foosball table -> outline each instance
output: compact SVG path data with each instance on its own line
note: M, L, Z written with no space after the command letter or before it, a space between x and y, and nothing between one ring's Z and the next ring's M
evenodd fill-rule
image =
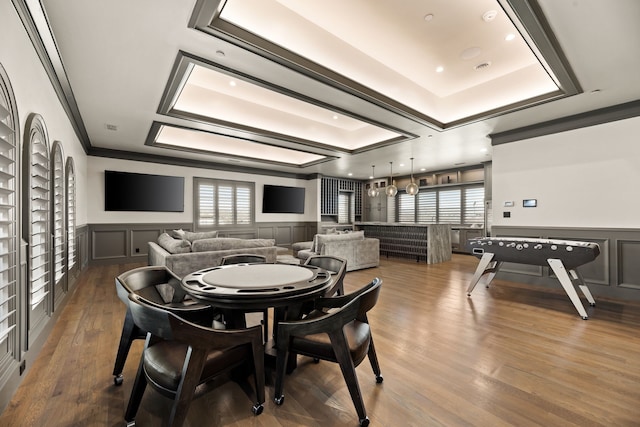
M544 266L550 266L567 295L582 318L586 320L588 316L576 290L576 286L580 289L591 306L595 306L595 301L584 280L576 268L594 260L600 253L599 244L591 242L528 238L494 237L468 239L467 248L472 254L480 259L478 266L467 289L468 297L484 274L488 274L488 279L486 284L487 288L504 262Z

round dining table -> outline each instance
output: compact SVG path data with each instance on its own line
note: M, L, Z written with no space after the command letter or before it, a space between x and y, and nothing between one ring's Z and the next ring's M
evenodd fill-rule
M221 309L225 317L225 321L228 328L241 328L246 327L245 313L265 310L274 307L274 317L272 338L276 337L278 321L299 319L305 306L324 294L332 286L332 277L330 272L319 267L303 265L256 263L258 264L234 264L208 268L191 273L183 278L181 284L183 289L194 299ZM265 331L265 341L270 341L267 335L269 331ZM274 343L273 338L267 349L272 347Z

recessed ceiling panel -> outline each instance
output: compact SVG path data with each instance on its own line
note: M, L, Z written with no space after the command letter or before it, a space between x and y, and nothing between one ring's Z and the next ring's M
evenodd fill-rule
M155 123L151 130L148 145L174 149L205 153L230 158L249 159L254 161L298 167L303 167L332 159L332 157L260 143L207 131Z
M185 113L204 118L211 122L224 122L244 128L251 128L265 131L295 140L305 140L313 144L329 146L342 151L353 151L394 139L401 138L401 134L290 96L252 82L206 66L196 64L186 70L185 82L178 95L172 109L178 112Z
M488 114L513 105L521 106L525 100L535 100L558 95L559 88L541 56L529 44L497 0L450 0L446 1L424 0L349 0L327 0L320 2L292 0L226 0L219 15L219 19L375 91L445 125Z

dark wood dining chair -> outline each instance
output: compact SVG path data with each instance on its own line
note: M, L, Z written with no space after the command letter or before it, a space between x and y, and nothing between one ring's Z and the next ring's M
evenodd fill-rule
M214 308L208 305L198 303L188 298L180 286L180 279L164 266L151 266L132 269L117 276L115 280L117 295L127 308L113 371L115 385L121 385L123 381L122 373L132 342L137 339L145 339L147 331L135 324L129 309L129 294L136 293L148 300L165 307L180 316L193 322L206 326L212 326L215 313Z
M372 282L355 292L343 296L318 298L315 302L315 309L302 320L279 322L276 342L277 350L275 393L275 403L281 405L284 400L283 387L285 371L290 374L295 367L298 354L329 361L339 364L359 418L360 426L366 427L369 423L356 374L355 367L359 365L367 355L369 359L378 384L383 381L367 316L367 312L375 306L380 292L382 280L376 277Z
M234 254L223 257L221 261L221 265L249 264L250 263L267 263L267 260L266 256L255 254ZM265 309L260 311L263 316L262 323L264 330L264 341L266 342L269 332L269 309ZM238 322L237 320L233 323L243 325L245 322ZM233 315L233 313L227 312L227 316ZM248 312L244 312L243 315Z
M197 386L242 365L251 367L255 381L256 402L251 409L256 416L262 413L265 399L264 349L262 341L262 332L260 326L236 330L205 327L190 322L143 298L133 292L129 296L131 313L135 324L148 331L137 374L125 415L128 426L135 425L135 418L147 384L151 385L158 392L173 399L169 419L165 420L167 426L178 427L182 425L186 417Z
M314 266L325 269L331 273L333 280L331 287L325 293L326 296L340 295L344 295L344 287L343 283L347 269L347 259L329 255L314 255L307 258L304 264Z

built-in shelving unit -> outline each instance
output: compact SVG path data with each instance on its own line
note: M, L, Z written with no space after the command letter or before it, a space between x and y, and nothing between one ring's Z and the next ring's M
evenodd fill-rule
M325 217L334 217L336 222L338 222L338 217L340 213L339 200L340 193L348 193L351 197L353 201L353 216L356 220L360 220L362 215L362 183L359 181L340 178L326 177L322 177L321 182L321 215Z

